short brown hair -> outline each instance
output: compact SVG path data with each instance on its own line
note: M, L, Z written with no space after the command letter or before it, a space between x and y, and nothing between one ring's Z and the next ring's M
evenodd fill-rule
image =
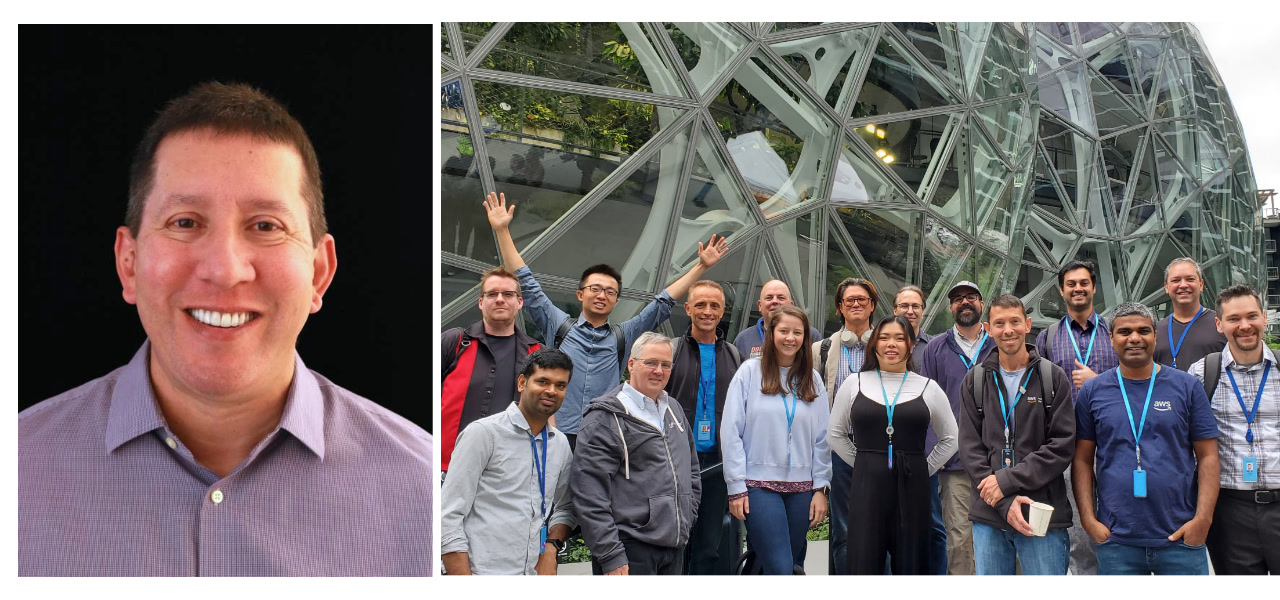
M482 296L484 291L484 286L488 279L494 277L501 277L510 279L518 283L519 279L515 274L503 266L499 266L486 271L481 276L480 288ZM517 296L521 295L519 287L516 288Z
M246 134L252 137L291 146L299 153L304 170L304 181L300 182L302 195L307 202L312 243L318 245L322 236L327 232L320 170L316 153L304 129L277 100L250 85L208 82L198 85L186 94L169 102L149 127L135 153L130 170L129 196L125 222L132 235L136 237L140 227L146 199L154 183L156 151L165 137L189 131L207 129L216 134Z
M1026 314L1026 309L1024 304L1018 296L1011 294L1002 294L993 299L988 307L988 322L990 319L991 309L996 308L1008 309L1013 308L1019 309L1025 318Z
M1239 284L1230 286L1220 291L1216 300L1215 312L1221 315L1223 304L1227 301L1240 297L1251 296L1257 303L1260 310L1262 310L1262 302L1257 292L1250 286L1243 284Z
M715 289L720 292L721 296L725 297L723 286L717 282L712 280L697 280L689 288L688 294L690 295L694 289L701 287L710 287Z

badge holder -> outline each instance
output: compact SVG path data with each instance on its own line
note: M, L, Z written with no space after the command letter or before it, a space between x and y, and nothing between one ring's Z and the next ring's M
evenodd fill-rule
M1137 450L1137 469L1133 472L1134 484L1134 496L1138 498L1147 498L1147 485L1146 472L1141 467L1140 446Z
M1243 457L1242 462L1243 481L1249 483L1254 483L1258 481L1257 462L1257 457Z
M697 441L702 442L707 442L712 440L711 431L711 421L704 419L697 422L697 430L698 432Z

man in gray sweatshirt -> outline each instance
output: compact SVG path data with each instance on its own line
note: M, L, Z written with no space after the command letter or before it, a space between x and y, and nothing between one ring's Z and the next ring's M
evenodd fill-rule
M683 565L683 552L696 517L701 490L694 438L683 408L663 390L671 373L674 348L671 339L652 331L639 336L631 350L628 365L631 380L590 401L583 416L570 477L571 496L584 539L593 556L593 574L623 575L634 574L679 574Z

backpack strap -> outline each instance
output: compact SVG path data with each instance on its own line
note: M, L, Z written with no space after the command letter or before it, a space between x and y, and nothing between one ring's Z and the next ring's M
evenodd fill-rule
M1042 398L1043 409L1045 412L1044 424L1045 428L1045 440L1049 438L1051 420L1053 415L1053 396L1055 389L1053 383L1053 363L1045 358L1041 357L1038 366L1039 376L1041 384L1043 397Z
M447 331L442 335L442 344L446 347L452 346L452 351L446 351L443 362L444 368L442 379L452 373L457 365L458 359L464 348L470 345L471 339L462 328L455 328Z
M615 337L617 346L617 358L620 370L625 370L625 360L626 342L620 325L610 324L610 327Z
M1050 350L1053 348L1054 340L1058 330L1062 325L1062 321L1058 320L1046 330L1046 337L1044 351L1042 357L1047 357Z
M735 370L741 366L742 362L742 358L740 352L734 344L729 342L726 339L725 345L732 359Z
M970 391L974 399L976 409L979 419L984 418L984 399L985 383L983 379L985 372L985 367L981 362L972 367L973 378L970 383L971 387Z
M826 377L826 367L828 355L833 341L829 337L823 339L820 346L819 357L820 360L818 372L822 377Z
M561 349L564 340L571 329L575 319L570 316L563 321L558 328L554 336L554 349Z
M673 338L675 348L673 353L672 364L679 365L679 358L683 351L684 347L686 344L683 337Z
M1207 397L1211 402L1221 375L1222 357L1221 352L1214 352L1205 356L1204 375L1203 386Z

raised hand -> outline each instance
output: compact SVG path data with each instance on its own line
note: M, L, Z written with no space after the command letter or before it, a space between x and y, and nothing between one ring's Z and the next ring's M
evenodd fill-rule
M500 194L491 192L483 202L489 223L494 230L505 230L513 219L514 211L514 203L508 207L505 198L505 194Z
M727 251L727 238L717 236L713 233L708 243L704 246L702 242L698 242L698 253L700 265L705 269L711 268Z

